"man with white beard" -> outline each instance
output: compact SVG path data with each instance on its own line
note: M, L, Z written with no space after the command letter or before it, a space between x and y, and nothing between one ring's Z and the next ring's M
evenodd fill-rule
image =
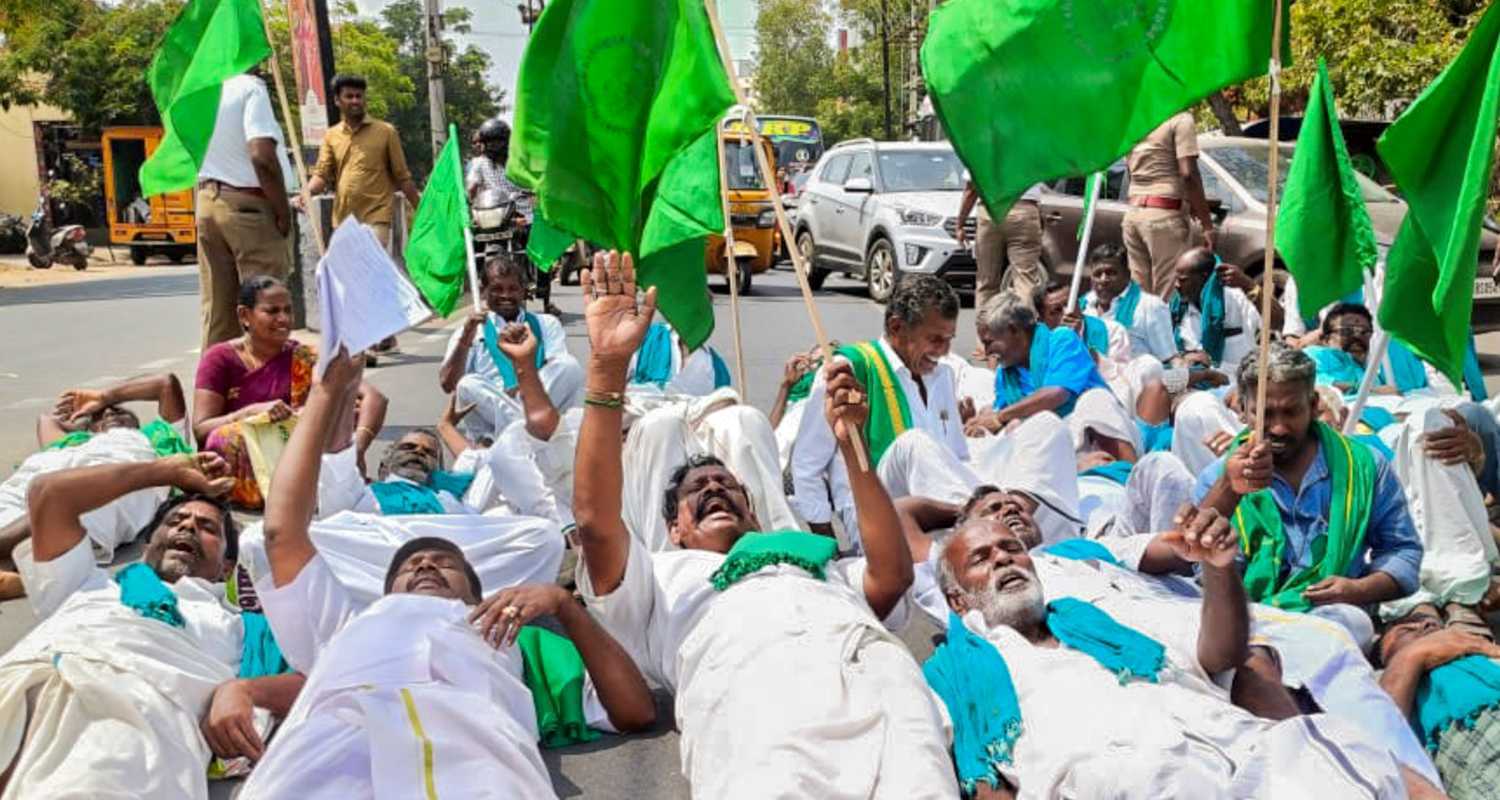
M1092 797L1406 797L1398 767L1383 748L1366 744L1357 730L1325 715L1300 716L1280 722L1258 719L1199 685L1198 671L1212 673L1244 659L1249 619L1243 587L1234 560L1238 544L1226 520L1210 511L1188 513L1177 539L1180 555L1201 565L1205 588L1202 624L1194 654L1125 626L1094 604L1070 597L1047 603L1032 558L1018 532L1029 528L1025 515L1014 509L999 519L973 519L934 543L941 584L951 610L947 642L923 669L953 718L955 757L962 786L977 797L1049 796Z

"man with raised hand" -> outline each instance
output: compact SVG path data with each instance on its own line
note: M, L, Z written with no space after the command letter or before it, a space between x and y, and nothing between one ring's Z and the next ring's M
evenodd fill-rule
M601 253L582 279L591 352L577 462L574 508L582 550L578 585L593 614L617 637L650 677L675 692L683 770L697 798L931 798L957 795L939 716L905 647L880 624L899 627L908 612L904 597L913 577L911 560L894 507L874 471L858 467L852 439L869 410L847 363L825 369L826 415L848 470L868 557L837 559L834 539L800 531L762 532L744 484L715 458L693 458L678 468L664 488L662 511L677 550L651 554L622 522L622 409L630 361L655 312L655 289L638 302L631 257Z

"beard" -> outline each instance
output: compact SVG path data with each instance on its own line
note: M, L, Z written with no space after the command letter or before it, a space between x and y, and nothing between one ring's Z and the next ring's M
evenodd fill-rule
M181 578L189 576L197 565L197 559L191 555L177 550L161 549L147 554L143 561L166 583L174 583Z
M987 625L992 627L1003 626L1019 629L1034 627L1044 619L1046 612L1045 600L1040 583L1035 576L1014 567L998 574L990 585L970 593L969 599L973 606L982 613ZM1026 575L1027 581L1023 587L1006 591L999 591L995 585L1010 574L1011 569Z
M426 485L432 476L433 470L428 463L419 459L406 458L388 461L383 467L383 474L396 476L420 485Z

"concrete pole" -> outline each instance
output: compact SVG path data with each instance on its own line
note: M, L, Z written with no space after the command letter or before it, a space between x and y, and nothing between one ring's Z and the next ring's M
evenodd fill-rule
M440 0L424 0L425 14L425 56L427 64L432 151L434 161L443 146L446 132L444 88L442 71L445 61L441 36L442 22Z

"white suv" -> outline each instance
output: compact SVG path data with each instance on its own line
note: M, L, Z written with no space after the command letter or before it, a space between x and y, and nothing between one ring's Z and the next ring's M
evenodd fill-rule
M799 196L795 244L811 264L810 281L817 289L832 271L865 278L872 299L884 303L903 272L935 274L956 285L973 287L976 265L971 251L959 246L953 236L964 183L965 168L948 143L881 142L861 138L840 143L823 154ZM975 221L972 215L967 226L972 239Z

